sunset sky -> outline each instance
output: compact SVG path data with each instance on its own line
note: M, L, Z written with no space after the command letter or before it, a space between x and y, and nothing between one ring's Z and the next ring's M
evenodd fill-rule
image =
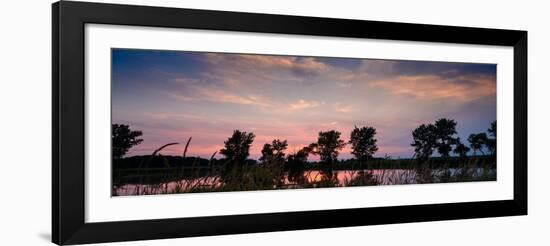
M182 143L163 150L164 155L181 155L187 138L193 137L187 155L208 158L223 147L223 143L235 129L255 133L256 137L249 158L258 159L262 146L276 138L289 141L288 154L316 141L319 131L334 130L340 131L344 140L348 142L350 132L354 125L376 127L379 150L374 156L388 155L397 158L410 158L413 154L411 130L423 123L432 123L443 116L458 121L457 130L464 143L470 133L485 132L496 118L496 64L479 64L337 58L257 55L191 52L112 49L112 122L120 124L129 124L132 129L143 131L143 143L131 149L127 156L149 154L155 149L169 142ZM341 152L339 158L351 158L349 146Z

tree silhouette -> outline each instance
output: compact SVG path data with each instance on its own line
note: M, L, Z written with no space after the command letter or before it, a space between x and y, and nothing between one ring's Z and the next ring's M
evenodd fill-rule
M319 156L321 161L320 170L324 180L333 181L333 167L334 163L337 159L339 152L346 144L341 138L340 140L341 133L334 130L323 132L324 131L319 132L318 139L316 143L310 144L309 148L311 148L311 153Z
M323 131L319 132L317 143L311 145L309 146L313 149L313 153L318 154L320 157L321 161L332 164L336 160L340 150L343 149L346 144L341 138L340 140L341 133L334 130L324 132Z
M364 127L358 128L355 126L350 135L350 139L349 143L351 144L353 149L351 153L359 160L366 160L369 158L371 158L378 149L377 144L376 146L377 139L373 138L376 134L376 129L372 127Z
M313 150L311 146L312 145L304 147L298 151L295 155L296 158L301 161L305 163L307 160L309 156L309 155Z
M411 144L415 149L415 154L418 159L426 159L430 157L433 153L433 149L436 145L436 137L435 132L436 130L434 125L430 124L427 125L423 124L418 127L412 132L413 138L413 143Z
M128 151L132 147L141 143L143 139L138 138L144 134L140 131L132 131L128 125L120 124L112 124L112 157L115 159L119 159L123 157Z
M272 160L273 158L274 151L272 146L273 145L265 143L261 151L262 155L259 159L260 161L264 162L268 162Z
M250 147L255 137L253 133L242 132L238 130L234 130L233 134L228 140L224 141L225 148L220 150L220 154L224 155L228 159L234 161L240 162L244 162L247 158L249 154Z
M456 134L456 127L457 123L453 120L448 119L444 118L440 118L435 123L435 128L436 146L439 154L443 157L449 157L449 153L452 149L452 145L455 145L457 138L453 136Z
M454 150L453 151L454 153L458 155L458 156L463 158L467 156L467 154L470 150L470 148L465 145L461 142L460 138L457 138L456 141L456 145Z
M492 155L496 155L496 147L497 129L497 125L496 121L493 121L491 124L490 128L488 130L490 136L492 136L492 138L488 138L487 140L487 144L486 144L488 149L491 153Z
M437 149L438 153L443 157L448 157L452 149L452 146L457 144L457 139L455 136L457 123L453 120L445 118L440 118L433 124L429 124L427 125L423 124L418 127L412 132L413 138L413 142L411 146L415 147L415 154L418 159L428 159L433 153L434 149Z
M306 146L301 149L295 153L287 155L287 160L285 170L288 171L288 177L289 181L294 182L303 183L306 181L304 175L303 175L309 154L312 152L312 147Z
M497 122L495 121L494 120L491 124L490 129L489 127L488 131L492 137L496 138L497 136Z
M478 149L481 153L484 155L483 147L486 145L488 139L486 133L478 133L476 134L470 134L468 138L468 142L470 143L470 146L474 153L475 156Z
M281 141L278 139L272 140L272 144L264 144L262 151L261 150L262 155L259 160L263 162L268 162L273 161L280 162L284 161L285 154L284 152L288 146L287 141L288 140Z

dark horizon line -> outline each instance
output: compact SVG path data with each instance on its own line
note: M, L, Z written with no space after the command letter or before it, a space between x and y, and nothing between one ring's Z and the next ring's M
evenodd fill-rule
M372 156L374 157L372 157L367 159L367 161L375 159L378 160L411 160L415 159L413 154L413 156L409 158L394 158L390 156L388 157L390 158ZM190 158L197 158L206 160L210 160L208 158L204 158L199 156L188 156L184 157L181 155L162 155L162 157L167 157ZM464 158L477 157L485 157L492 156L492 154L487 153L489 154L468 155ZM126 156L119 159L122 159L136 157L149 157L152 155L150 154L148 155L138 155ZM358 160L357 158L350 158L346 159L336 159L337 161L341 161ZM462 158L458 155L450 155L450 156L446 158ZM259 159L248 158L244 161L248 161L251 160L261 162ZM431 159L436 158L443 158L445 157L439 156L432 156L428 158ZM305 162L311 163L322 162L320 161L309 161L309 160ZM221 160L226 158L213 158L213 160ZM116 160L115 158L111 158L111 159ZM286 154L287 156L290 154Z

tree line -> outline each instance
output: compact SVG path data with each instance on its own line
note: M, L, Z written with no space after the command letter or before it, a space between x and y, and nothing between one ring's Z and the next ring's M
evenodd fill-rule
M288 146L287 140L274 139L271 143L264 144L261 153L260 161L266 163L276 161L284 161L286 155L286 159L307 161L308 155L314 155L319 156L321 162L330 163L334 163L341 151L347 144L351 144L352 153L358 160L365 160L372 157L378 149L375 128L367 126L359 128L355 126L350 135L350 140L346 142L341 137L341 132L335 130L323 131L319 132L317 141L308 145L291 154L286 154L285 152ZM235 129L233 133L224 143L224 148L220 150L220 154L224 155L226 159L239 162L247 159L249 155L249 150L255 138L255 134L251 132L249 133Z
M470 134L467 140L471 147L466 146L457 135L456 127L457 123L454 120L443 118L437 120L434 124L423 124L413 130L412 134L413 138L413 142L411 145L414 149L416 158L421 159L425 159L430 158L435 151L439 153L441 157L449 157L451 150L457 155L461 157L466 157L468 152L472 150L475 157L478 151L485 155L484 149L487 149L491 155L496 155L496 121L493 121L487 131L491 137L490 137L484 132Z
M344 141L341 137L341 132L335 130L319 131L317 141L306 146L291 154L285 154L288 146L287 140L274 139L271 143L265 143L261 151L261 156L259 160L263 163L282 162L292 163L301 162L307 162L309 155L319 156L320 161L324 163L333 164L344 147L349 144L351 145L351 153L358 161L366 161L374 156L378 149L376 135L376 128L369 126L356 127L350 132L349 141ZM414 158L424 160L430 158L436 151L443 158L449 157L451 152L460 157L466 157L471 149L475 157L479 151L483 155L488 154L483 150L488 150L489 154L496 155L496 121L492 122L486 133L473 133L468 136L469 147L465 145L457 135L456 127L457 121L450 119L442 118L437 120L432 124L422 124L412 131L412 141L411 145L415 150ZM249 157L250 149L255 137L253 132L234 130L232 135L224 143L224 148L219 151L225 158L235 164L244 162ZM120 124L112 124L112 154L114 159L122 158L132 147L141 143L143 132L131 130L128 125Z

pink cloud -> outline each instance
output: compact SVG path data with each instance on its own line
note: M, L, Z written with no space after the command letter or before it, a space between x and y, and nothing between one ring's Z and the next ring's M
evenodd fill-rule
M176 92L176 93L171 92L169 93L172 97L182 101L204 100L218 102L238 104L247 105L252 105L264 107L270 107L271 105L270 101L267 98L255 95L248 94L244 95L240 95L230 92L226 90L219 89L211 86L210 87L188 86L187 90L185 95L181 93ZM188 94L191 94L195 96L189 96Z
M417 98L425 100L453 98L463 102L471 101L483 97L495 95L496 91L495 77L469 76L462 76L450 79L445 79L435 75L418 75L416 76L400 76L382 80L374 81L368 84L370 87L381 88L394 94L407 95L413 96ZM450 80L462 81L460 82L448 81Z
M305 58L290 56L248 55L237 55L233 54L231 55L210 53L205 56L208 62L219 65L227 65L224 63L229 63L232 68L239 67L251 67L288 70L302 74L316 74L328 70L329 66L326 64L318 61L314 58L310 57Z
M342 105L339 103L338 102L335 106L335 111L341 113L350 113L354 111L354 109L352 105Z
M266 107L270 106L269 102L264 98L252 95L247 95L243 96L230 93L226 91L209 88L199 89L200 96L208 100L231 103L249 105L253 105Z
M297 102L289 104L290 109L293 110L300 110L304 109L315 108L321 104L323 104L316 101L310 101L302 99L299 99Z

